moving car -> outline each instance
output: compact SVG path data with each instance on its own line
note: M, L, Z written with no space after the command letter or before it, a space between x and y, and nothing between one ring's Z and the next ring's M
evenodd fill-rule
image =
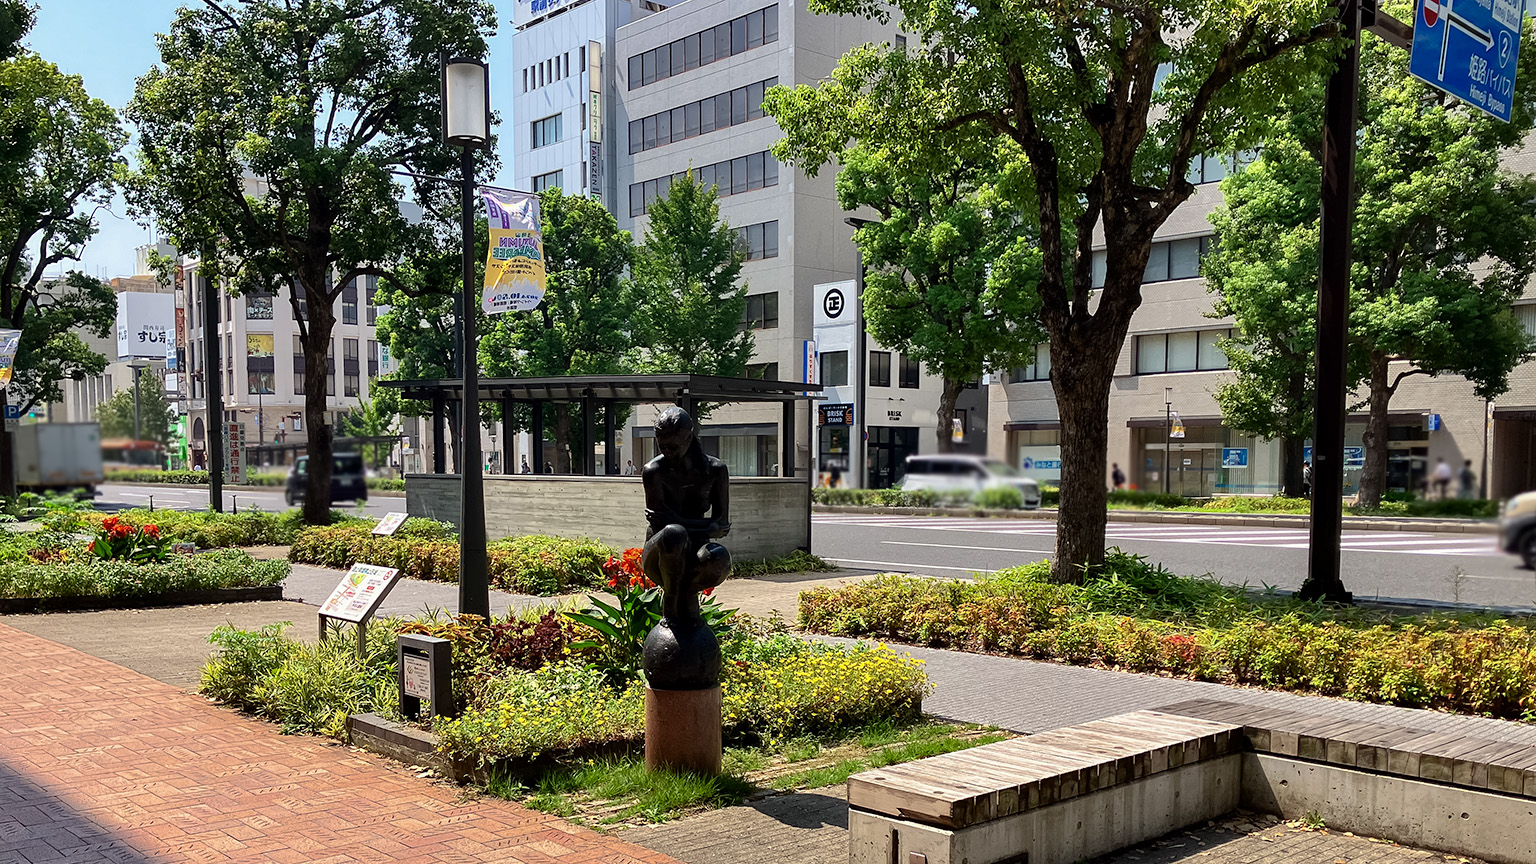
M1038 482L1021 474L1019 470L1004 462L970 455L954 454L932 454L907 457L906 473L900 485L903 490L930 490L938 492L968 492L973 494L987 488L1010 486L1020 489L1026 509L1038 508L1042 502Z
M1501 513L1499 524L1499 545L1503 551L1521 556L1526 566L1536 569L1536 492L1527 492L1515 496L1506 503Z
M333 467L330 485L332 501L354 501L360 504L367 501L367 484L362 455L355 453L338 453L333 455ZM295 506L303 502L308 481L308 455L297 458L293 471L288 475L285 493L285 500L289 506Z

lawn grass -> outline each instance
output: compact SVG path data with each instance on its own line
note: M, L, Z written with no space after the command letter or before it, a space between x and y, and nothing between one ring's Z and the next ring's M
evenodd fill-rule
M845 782L850 775L876 767L895 764L1012 738L1011 734L975 725L926 720L903 725L885 721L835 735L797 738L759 747L730 747L725 750L722 777L713 778L667 772L647 773L639 752L557 764L535 778L519 780L505 775L494 776L486 787L488 793L576 822L599 828L667 821L707 810L739 804L751 796L831 786Z

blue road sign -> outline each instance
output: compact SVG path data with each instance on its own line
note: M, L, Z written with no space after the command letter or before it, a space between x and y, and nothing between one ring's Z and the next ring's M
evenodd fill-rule
M1410 74L1503 121L1509 121L1521 28L1521 0L1417 0L1410 60Z
M9 420L16 420L20 418L20 405L4 405L4 419Z

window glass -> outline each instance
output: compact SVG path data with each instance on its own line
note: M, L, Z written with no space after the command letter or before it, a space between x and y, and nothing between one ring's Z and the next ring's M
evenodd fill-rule
M764 186L772 186L777 185L778 181L779 169L778 163L772 153L768 152L765 157Z
M1137 337L1137 374L1161 373L1167 371L1166 360L1166 337L1162 334Z
M746 45L748 49L759 47L763 44L763 32L764 14L763 9L746 15L746 24L747 28Z
M777 257L779 253L778 244L778 221L775 220L764 223L764 258L770 258Z
M684 40L679 39L673 42L670 47L670 57L671 61L670 70L670 75L674 76L682 74L685 70L686 66L685 61Z
M663 145L670 142L671 138L671 112L662 112L654 116L655 122L655 141L657 146Z
M630 189L630 217L641 215L643 211L643 184L631 184Z
M731 122L734 125L745 123L747 118L747 89L743 87L731 91Z
M674 108L671 112L671 135L670 140L674 142L682 140L685 136L684 129L684 108Z
M848 382L848 356L846 351L838 351L836 352L824 352L820 356L821 385L826 386L846 386Z
M1051 363L1049 343L1042 343L1036 346L1034 367L1036 380L1048 380L1050 375Z
M889 387L891 383L891 352L875 351L870 351L869 385L876 387Z
M763 189L764 161L766 153L756 153L747 157L747 190Z
M1092 273L1092 287L1097 288L1102 288L1105 283L1107 267L1107 251L1100 250L1092 253L1091 269Z
M684 107L684 137L693 137L700 134L700 102L690 103Z
M715 39L715 54L717 61L731 56L731 28L729 22L724 22L714 27Z
M636 120L629 123L629 151L631 154L643 151L643 120Z
M725 128L731 125L731 100L728 94L722 94L715 98L716 109L715 114L715 128Z
M656 52L654 50L645 52L641 55L642 65L641 79L640 77L641 84L646 85L653 83L656 79Z
M739 157L731 162L732 179L732 194L740 194L747 191L748 174L746 157Z
M737 18L730 22L731 55L740 54L746 50L746 18Z
M1203 170L1202 177L1204 183L1214 183L1224 179L1227 174L1226 160L1215 154L1209 154L1202 159Z
M777 328L779 324L778 304L779 296L777 292L773 292L762 295L764 312L763 317L765 329Z
M697 68L700 64L700 45L701 39L699 34L694 34L684 38L684 64L685 70L691 70Z
M1199 355L1198 360L1200 369L1224 369L1228 367L1228 361L1226 355L1218 346L1218 341L1227 338L1230 331L1224 330L1207 330L1199 333Z
M752 84L747 87L747 114L746 118L748 121L759 119L763 116L762 104L764 96L764 84L761 82Z
M920 381L920 363L910 356L903 354L900 359L899 376L899 387L904 388L918 388Z
M778 40L778 22L777 5L767 7L763 10L764 14L764 43L770 43Z
M763 225L760 223L746 227L746 234L748 254L749 259L755 260L763 258Z
M657 146L657 117L653 115L645 118L641 121L643 126L643 149L647 150L652 149Z
M1166 280L1168 276L1168 244L1163 243L1152 244L1143 279L1144 282L1154 282Z
M655 76L658 81L667 79L671 74L671 44L659 46L656 50L656 69Z
M715 166L711 164L703 167L697 170L698 183L707 191L716 184L716 170Z
M709 97L699 101L700 122L699 120L700 134L704 134L715 130L716 126L715 107L715 97Z
M1190 238L1169 242L1169 275L1171 279L1196 278L1199 274L1200 248L1200 238Z
M1197 369L1198 333L1194 332L1168 334L1167 357L1167 371L1191 371Z

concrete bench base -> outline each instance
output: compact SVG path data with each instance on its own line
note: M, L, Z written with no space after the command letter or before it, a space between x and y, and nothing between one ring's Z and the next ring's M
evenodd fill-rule
M854 808L849 809L850 861L864 864L1071 864L1161 836L1175 829L1205 822L1238 808L1242 755L1232 754L1173 769L1074 798L962 829L945 829Z

